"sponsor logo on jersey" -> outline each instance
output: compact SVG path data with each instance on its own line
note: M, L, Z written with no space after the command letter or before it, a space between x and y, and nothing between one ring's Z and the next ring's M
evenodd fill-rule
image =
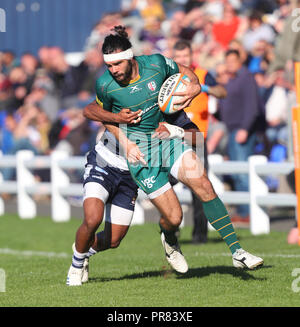
M156 176L152 176L142 181L143 185L148 188L152 188L154 183L155 183L155 179L153 178Z
M158 106L158 103L157 102L151 106L146 108L143 110L142 109L142 114L144 114L151 110L152 109Z
M156 89L156 85L155 81L152 81L147 84L149 89L152 91L155 91Z
M137 85L136 85L132 87L131 88L130 94L132 94L138 92L142 90L142 88L141 88Z

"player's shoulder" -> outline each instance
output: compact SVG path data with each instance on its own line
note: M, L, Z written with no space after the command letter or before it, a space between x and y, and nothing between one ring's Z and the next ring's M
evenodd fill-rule
M142 55L137 57L137 60L143 62L146 66L150 68L151 67L154 69L159 69L164 65L166 64L166 57L165 57L161 54L156 53L158 54L146 55Z
M96 90L101 90L103 93L104 89L106 91L110 85L111 85L113 81L113 78L107 69L96 81Z

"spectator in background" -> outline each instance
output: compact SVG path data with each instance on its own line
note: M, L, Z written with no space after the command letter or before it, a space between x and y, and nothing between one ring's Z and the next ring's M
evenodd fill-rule
M186 14L183 12L185 11L176 11L170 18L167 22L166 32L167 37L172 37L179 38L181 31L184 27L185 20Z
M110 33L112 28L116 25L121 25L121 14L116 12L117 13L114 12L110 13L105 13L101 18L94 26L89 36L86 41L86 43L84 47L84 51L87 51L93 48L97 48L99 44L99 43L103 42L105 36Z
M228 50L236 50L239 52L240 58L243 64L244 65L248 66L249 60L249 54L245 49L241 41L237 39L234 39L229 43Z
M204 6L206 1L204 0L187 0L184 7L184 11L187 13L194 9L195 8L199 8L203 6ZM208 0L210 1L212 0Z
M143 41L147 42L151 44L155 52L163 52L166 47L166 42L161 27L161 21L160 19L156 17L151 17L153 18L148 18L147 29L143 29L140 36L140 40Z
M86 120L82 114L82 108L73 107L66 110L60 114L56 123L57 124L53 124L51 133L50 134L51 139L50 141L51 149L66 151L70 155L85 155L88 150L92 142L91 138L94 134L93 128L91 126L88 120ZM52 129L57 127L56 132Z
M51 122L55 121L60 108L60 100L57 95L55 89L54 83L49 77L44 69L37 70L35 79L33 83L31 92L25 97L24 102L25 104L37 106L43 111Z
M212 33L214 40L220 44L224 49L227 49L230 42L234 39L239 37L242 33L245 28L244 24L241 18L237 16L235 11L233 7L229 2L224 5L223 15L222 19L214 24L212 29Z
M295 16L289 15L285 21L282 31L277 37L275 46L274 51L274 60L270 64L268 71L268 75L278 70L282 69L286 69L286 62L300 62L300 35L299 31L295 30ZM289 82L293 82L294 75L292 71L288 76ZM294 1L296 7L300 7L300 1Z
M92 48L85 53L84 63L87 67L87 73L82 83L78 96L79 100L84 101L89 101L91 97L95 94L95 84L97 79L103 74L106 69L106 65L104 64L103 57L99 52L98 48Z
M164 42L164 37L161 26L162 23L166 17L163 5L161 0L133 0L129 9L129 11L137 10L143 22L143 26L140 32L139 39L146 42L151 43L153 47L155 52L160 51L160 52L165 49ZM163 43L159 44L161 40Z
M38 66L38 61L36 57L32 54L30 53L26 53L21 56L21 66L26 74L27 76L27 80L28 90L30 91L33 84Z
M144 30L146 31L150 29L151 31L151 25L153 18L160 20L158 21L163 21L166 17L164 9L161 0L132 0L131 6L129 10L131 11L134 10L138 10L139 13L144 22Z
M222 20L224 12L224 5L226 1L220 0L210 0L206 1L202 1L203 3L202 9L205 13L205 14L215 18L215 20L218 21Z
M6 109L6 102L12 95L13 91L11 87L11 83L8 77L8 76L3 73L0 73L0 110L2 110Z
M226 70L229 75L229 79L226 85L227 97L219 101L219 108L221 119L226 125L229 133L228 151L229 159L235 161L246 161L250 155L254 154L256 138L256 124L261 110L257 85L253 76L247 68L243 65L238 51L234 50L229 50L226 54ZM236 191L248 191L248 175L241 174L237 175L233 175L234 185ZM232 220L244 219L249 221L249 205L241 205L237 207L237 216Z
M7 50L2 52L1 60L2 62L2 72L7 75L8 75L13 68L18 66L18 62L13 51Z
M20 150L28 150L32 151L36 154L46 154L48 150L48 134L50 127L50 123L46 115L36 106L21 106L15 115L11 114L7 114L5 121L5 144L1 144L7 154L15 154ZM2 172L5 180L11 180L14 176L15 170L12 168L4 168Z
M84 62L77 66L73 66L68 64L65 58L64 53L62 49L58 47L53 47L50 54L51 58L51 71L50 76L54 82L56 89L57 94L61 100L61 108L67 108L76 105L78 100L77 95L81 89L83 81L87 75L88 69Z
M275 40L276 35L273 28L268 24L263 23L262 16L263 15L259 12L254 11L249 17L249 26L248 30L244 33L243 38L243 44L246 50L246 51L251 52L253 48L257 41L264 40L268 42L269 43L273 43Z
M258 40L254 45L252 49L248 58L248 69L253 73L265 72L268 68L269 62L268 53L268 44L267 42L263 40Z
M4 154L10 154L13 148L14 144L14 138L13 133L17 126L17 122L13 114L6 114L4 118L4 123L2 127L1 125L1 138L0 136L1 144L1 152ZM7 179L9 178L4 178Z
M207 153L210 154L220 154L223 156L227 156L228 138L228 134L227 129L225 124L216 117L218 113L217 108L209 111L208 125L207 138L206 137ZM216 80L219 85L223 85L225 87L229 80L229 75L227 72L226 63L219 63L216 67Z
M192 41L195 36L200 29L200 31L203 29L205 21L204 18L205 17L203 11L199 8L195 8L188 12L185 16L183 22L183 26L180 31L179 36L181 39L185 39L191 41Z
M214 71L217 64L218 64L224 60L224 50L221 45L214 41L212 41L208 43L203 45L202 47L198 48L198 56L195 56L195 62L197 62L201 63L201 66L209 71Z
M271 146L278 143L285 145L287 145L288 138L287 123L289 104L287 92L290 86L284 79L284 72L285 71L281 70L272 75L271 79L274 79L271 86L269 86L271 89L267 100L265 105L266 113L266 120L268 124L266 131L266 136Z
M51 48L46 46L42 46L38 51L39 67L39 68L43 68L48 74L51 70Z
M24 99L29 92L30 86L28 82L26 73L22 67L16 67L11 69L9 74L8 76L11 87L11 95L5 102L5 109L10 112L15 112L22 104L23 106Z

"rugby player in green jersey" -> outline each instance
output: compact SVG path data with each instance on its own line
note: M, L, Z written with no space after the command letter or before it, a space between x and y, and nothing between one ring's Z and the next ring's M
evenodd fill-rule
M117 26L114 33L107 36L102 46L102 50L108 70L99 78L96 85L97 105L91 106L84 112L87 118L104 122L109 131L113 133L125 150L131 175L135 182L147 195L160 212L163 218L160 223L161 231L161 238L168 262L178 272L184 273L189 269L186 261L180 250L175 233L182 220L182 210L177 197L169 182L169 173L187 186L201 199L206 217L213 227L219 232L231 251L234 266L240 268L244 267L252 269L263 264L263 259L250 254L241 248L226 208L215 192L207 176L200 159L188 144L182 140L183 135L181 130L171 125L164 124L165 119L158 107L157 100L159 90L163 82L170 76L179 72L188 76L190 80L185 91L177 94L181 96L181 110L190 104L192 99L200 93L201 88L197 78L191 70L159 54L135 57L132 52L131 45L124 27ZM136 118L135 124L121 124L117 126L106 122L120 122L119 116L125 117L131 115ZM153 136L156 130L167 132L171 137L162 140ZM75 246L78 253L88 251L88 243L82 243Z

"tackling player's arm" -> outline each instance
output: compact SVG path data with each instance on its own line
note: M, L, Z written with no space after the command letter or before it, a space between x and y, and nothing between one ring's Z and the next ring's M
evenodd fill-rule
M129 109L124 108L118 113L114 113L110 111L106 110L95 100L89 104L84 108L83 113L84 117L91 120L98 121L103 123L108 122L114 123L133 124L137 123L141 120L140 113L141 115L141 110L136 112L133 112Z
M104 125L107 129L108 131L112 133L119 142L123 149L127 159L129 163L136 163L139 161L146 165L146 163L144 159L144 155L140 150L138 146L133 142L129 140L122 130L117 126L112 124L106 123Z
M136 144L128 140L128 139L119 127L109 123L120 124L127 124L138 123L142 117L139 116L140 112L132 112L128 109L123 109L118 113L113 113L104 109L96 100L91 103L87 105L84 109L83 115L88 119L102 122L107 129L114 135L119 142L123 148L127 158L130 163L134 163L138 161L145 163L143 155Z
M200 140L204 139L202 134L197 127L195 127L191 126L190 128L186 127L184 128L164 122L160 122L158 127L155 131L155 132L152 136L152 138L166 139L181 138L185 138L183 139L189 144L193 146L199 145L199 138Z
M186 113L182 110L172 115L165 115L166 121L168 122L161 122L152 137L160 138L160 139L183 138L189 144L196 147L202 145L204 141L204 136L198 128L188 117Z

